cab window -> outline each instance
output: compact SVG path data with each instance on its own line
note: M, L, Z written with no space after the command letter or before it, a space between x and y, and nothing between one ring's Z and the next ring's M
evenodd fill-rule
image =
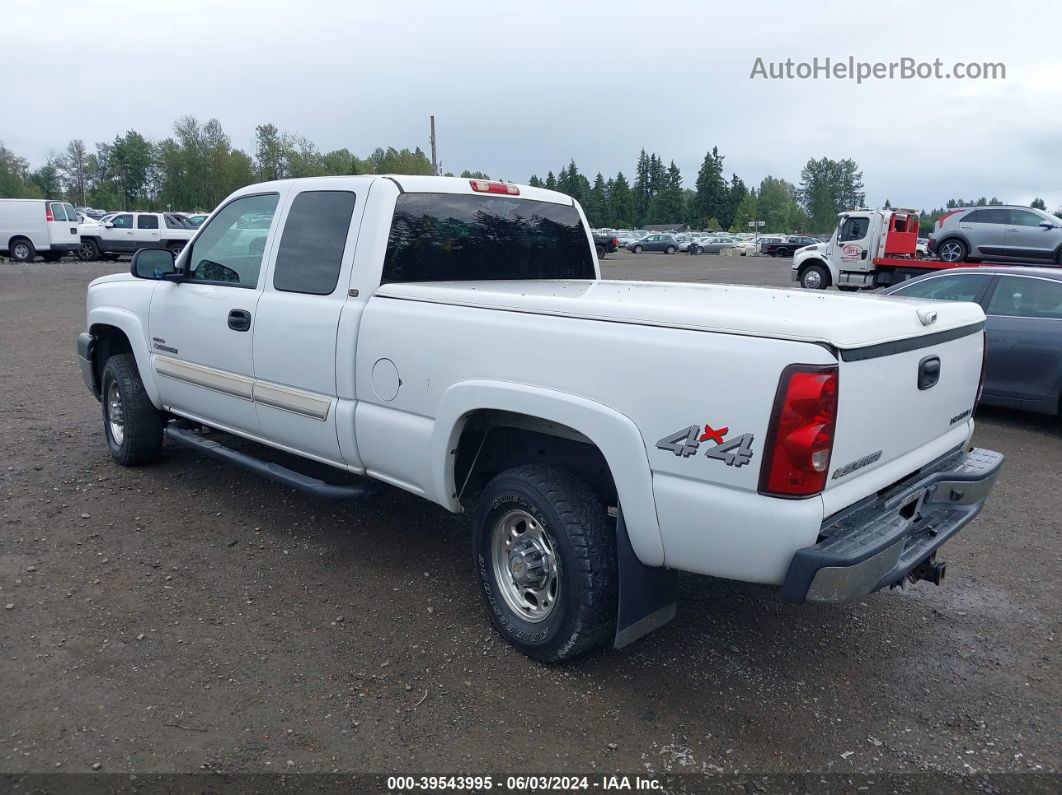
M843 222L838 240L844 242L861 240L866 237L869 226L869 219L864 217L849 217Z
M185 262L187 280L252 288L257 286L267 239L278 202L277 193L239 197L222 208L202 230L191 247Z
M133 229L133 218L132 214L118 214L111 219L110 223L114 228L129 229Z
M896 290L890 294L906 297L956 301L974 301L991 278L991 274L976 274L968 273L934 277L912 282Z
M1062 319L1062 282L1052 280L1004 275L1000 277L986 311L988 315L1046 319Z
M142 229L158 229L159 227L157 216L150 214L140 214L137 218L137 228Z
M355 193L343 191L306 191L295 197L287 216L274 267L273 284L275 290L328 296L336 289L349 227L355 203Z

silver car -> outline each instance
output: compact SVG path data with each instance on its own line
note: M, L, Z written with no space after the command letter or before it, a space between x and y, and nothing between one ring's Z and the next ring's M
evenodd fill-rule
M1037 263L1050 262L1062 264L1062 220L1043 211L1021 206L996 205L952 210L938 220L928 239L928 250L947 262L977 261L982 259L1019 260Z

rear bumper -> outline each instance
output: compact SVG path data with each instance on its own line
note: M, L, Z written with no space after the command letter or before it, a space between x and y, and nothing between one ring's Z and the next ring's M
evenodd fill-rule
M856 599L876 590L902 582L916 567L932 558L937 549L966 525L979 513L996 481L1004 459L1003 454L981 449L953 452L893 487L886 494L872 498L826 520L816 545L798 550L794 556L782 586L783 597L791 601L841 602Z
M89 389L97 400L101 399L100 386L98 382L94 365L94 351L96 340L90 332L82 332L77 339L78 362L83 379Z

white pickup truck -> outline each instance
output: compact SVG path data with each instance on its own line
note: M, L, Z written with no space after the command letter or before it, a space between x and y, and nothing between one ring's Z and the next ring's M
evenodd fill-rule
M570 197L543 189L477 180L411 176L354 176L275 181L239 189L215 211L178 258L163 248L137 251L130 272L101 277L88 287L87 330L77 341L83 379L102 404L104 433L112 456L123 465L145 464L159 457L164 437L321 496L362 500L386 483L473 517L473 564L491 622L511 644L539 660L558 662L607 642L621 647L674 617L676 570L774 585L793 601L842 601L917 579L939 582L945 570L936 550L979 513L1003 463L998 453L969 448L984 352L983 313L977 305L732 286L602 281L585 217ZM278 463L273 448L336 476L322 478L293 463Z

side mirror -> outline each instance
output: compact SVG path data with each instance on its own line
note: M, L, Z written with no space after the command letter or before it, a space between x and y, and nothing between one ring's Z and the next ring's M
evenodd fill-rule
M108 222L104 224L105 228L107 228L109 229L114 227L114 224L112 222Z
M166 249L139 249L134 254L131 262L130 271L133 276L144 279L161 280L168 276L172 277L178 274L173 253Z
M1042 221L1040 224L1041 227L1047 229L1052 229L1056 228L1056 225L1046 221Z

